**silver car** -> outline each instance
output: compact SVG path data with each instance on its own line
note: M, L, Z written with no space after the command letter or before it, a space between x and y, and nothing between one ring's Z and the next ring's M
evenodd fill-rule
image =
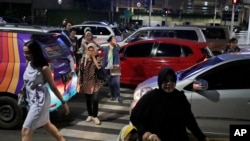
M208 60L202 62L182 71L177 72L177 81L176 88L185 92L185 94L191 105L192 110L203 132L209 135L217 135L227 137L229 137L230 125L237 124L250 124L250 56L250 52L242 52L240 53L236 53L224 54L216 56ZM147 80L146 80L138 85L134 92L134 100L131 104L131 110L140 98L148 91L158 87L157 80L157 76L155 76Z

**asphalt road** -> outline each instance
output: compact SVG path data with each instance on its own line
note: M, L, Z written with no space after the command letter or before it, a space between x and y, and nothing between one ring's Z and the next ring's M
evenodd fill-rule
M62 134L70 141L115 141L119 133L121 128L125 125L129 123L129 107L131 102L133 98L133 89L126 87L121 88L121 94L123 98L123 103L121 104L116 101L114 102L110 101L109 98L108 87L103 87L100 92L100 97L101 99L99 105L99 116L102 122L102 125L96 125L92 122L85 122L87 115L85 103L85 95L78 94L72 99L68 102L71 112L70 116L64 116L61 108L57 111L51 113L51 120L59 129ZM0 141L16 141L21 140L21 134L20 129L12 130L0 130ZM56 141L47 131L45 131L42 127L34 132L33 141ZM229 141L229 138L222 138L212 136L214 137L210 137L210 141ZM197 141L191 134L190 137L191 141Z

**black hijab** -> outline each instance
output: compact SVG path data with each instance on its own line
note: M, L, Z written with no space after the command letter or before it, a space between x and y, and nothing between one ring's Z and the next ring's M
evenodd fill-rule
M167 75L171 75L174 80L175 83L177 79L177 77L175 73L172 69L168 67L165 67L161 69L158 74L158 85L160 90L162 90L162 84L166 79Z

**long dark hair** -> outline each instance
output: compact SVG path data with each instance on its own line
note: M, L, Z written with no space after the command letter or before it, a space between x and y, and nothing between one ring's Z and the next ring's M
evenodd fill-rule
M31 41L26 42L24 46L27 46L29 49L30 53L31 53L33 58L33 62L32 65L37 68L42 68L44 66L49 66L49 65L43 54L41 47L38 42L34 40L29 40Z

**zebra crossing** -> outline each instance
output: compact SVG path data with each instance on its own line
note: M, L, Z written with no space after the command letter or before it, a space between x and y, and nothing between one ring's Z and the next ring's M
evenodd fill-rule
M101 121L101 125L96 125L95 126L94 121L88 122L85 121L87 114L86 107L81 109L83 112L69 124L72 126L65 127L61 129L60 130L60 131L68 140L73 141L116 141L117 138L120 131L122 127L129 123L129 108L133 98L133 90L128 88L121 88L121 95L123 99L123 103L119 103L118 101L110 101L110 94L108 94L108 88L103 88L105 89L101 89L102 93L102 98L100 99L99 106L99 111L98 116ZM84 104L81 100L77 100L70 103L70 107L76 108L83 107L80 105L85 105L85 101Z

